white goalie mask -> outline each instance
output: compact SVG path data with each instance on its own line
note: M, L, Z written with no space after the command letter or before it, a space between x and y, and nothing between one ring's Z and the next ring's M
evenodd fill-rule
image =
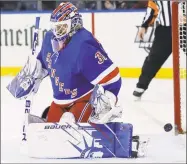
M69 32L70 34L71 28L71 21L69 18L69 20L58 22L52 22L51 24L51 28L54 35L54 36L51 41L53 50L53 52L56 52L63 48L63 45L65 41L68 37Z
M52 12L50 20L51 22L51 31L53 32L54 36L52 39L52 43L53 51L55 52L60 50L67 39L73 35L76 31L82 27L82 20L81 16L77 11L77 9L72 3L68 2L66 3L62 3Z
M57 22L51 22L51 27L52 31L55 36L55 38L59 40L63 40L64 37L70 33L71 29L71 19L68 19L68 20Z

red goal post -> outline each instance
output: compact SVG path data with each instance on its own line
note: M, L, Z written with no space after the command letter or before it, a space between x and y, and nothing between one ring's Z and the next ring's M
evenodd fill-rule
M175 130L176 134L186 133L186 120L183 119L186 119L186 91L186 64L182 66L181 63L182 57L184 61L185 59L186 61L187 50L186 31L187 33L186 22L187 13L186 15L187 9L186 11L187 6L187 2L185 1L182 1L178 2L173 2L172 5L172 47L173 61L173 65L174 95L174 118ZM182 103L182 99L184 99L183 101Z

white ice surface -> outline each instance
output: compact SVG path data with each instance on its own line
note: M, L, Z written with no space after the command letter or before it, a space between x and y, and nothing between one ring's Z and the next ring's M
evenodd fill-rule
M19 154L22 126L24 114L24 100L15 100L6 89L6 85L11 81L12 77L1 77L1 147L1 163L52 163L84 163L82 162L90 163L94 162L105 163L147 163L166 162L175 163L177 162L186 163L186 135L175 136L173 131L166 133L162 127L167 123L173 123L174 117L173 110L173 85L172 80L160 80L154 79L149 88L144 95L141 102L134 102L133 99L132 93L136 85L137 79L123 79L122 89L121 90L119 96L122 105L124 109L123 120L128 123L132 123L134 127L134 134L139 134L143 138L150 138L150 142L148 146L148 152L146 157L137 159L86 159L78 160L42 159L35 159ZM41 85L38 93L35 97L32 112L30 113L40 116L44 108L50 104L52 100L52 92L49 79L45 79Z

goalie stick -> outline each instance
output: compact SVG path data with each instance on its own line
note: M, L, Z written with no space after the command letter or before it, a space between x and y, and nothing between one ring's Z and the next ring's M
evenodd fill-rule
M33 94L32 94L26 99L25 104L25 117L23 125L23 130L22 135L23 133L23 137L22 141L26 141L27 140L26 135L26 126L28 115L29 114L32 107L33 99ZM36 56L36 47L38 39L39 25L40 21L40 17L36 17L35 24L35 28L33 41L32 46L32 56Z

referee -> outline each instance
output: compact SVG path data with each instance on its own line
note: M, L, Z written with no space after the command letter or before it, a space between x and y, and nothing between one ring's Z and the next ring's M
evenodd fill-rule
M141 76L140 74L139 80L133 93L133 96L134 94L136 100L140 99L142 95L148 88L149 84L161 67L163 65L170 55L172 51L172 36L171 23L172 25L171 18L171 1L157 1L149 0L148 3L147 11L145 16L140 30L138 35L141 40L143 40L144 34L145 34L148 27L154 24L156 17L158 20L159 24L156 28L155 33L155 37L149 55L146 57L142 67ZM185 2L180 2L184 4L185 6Z

